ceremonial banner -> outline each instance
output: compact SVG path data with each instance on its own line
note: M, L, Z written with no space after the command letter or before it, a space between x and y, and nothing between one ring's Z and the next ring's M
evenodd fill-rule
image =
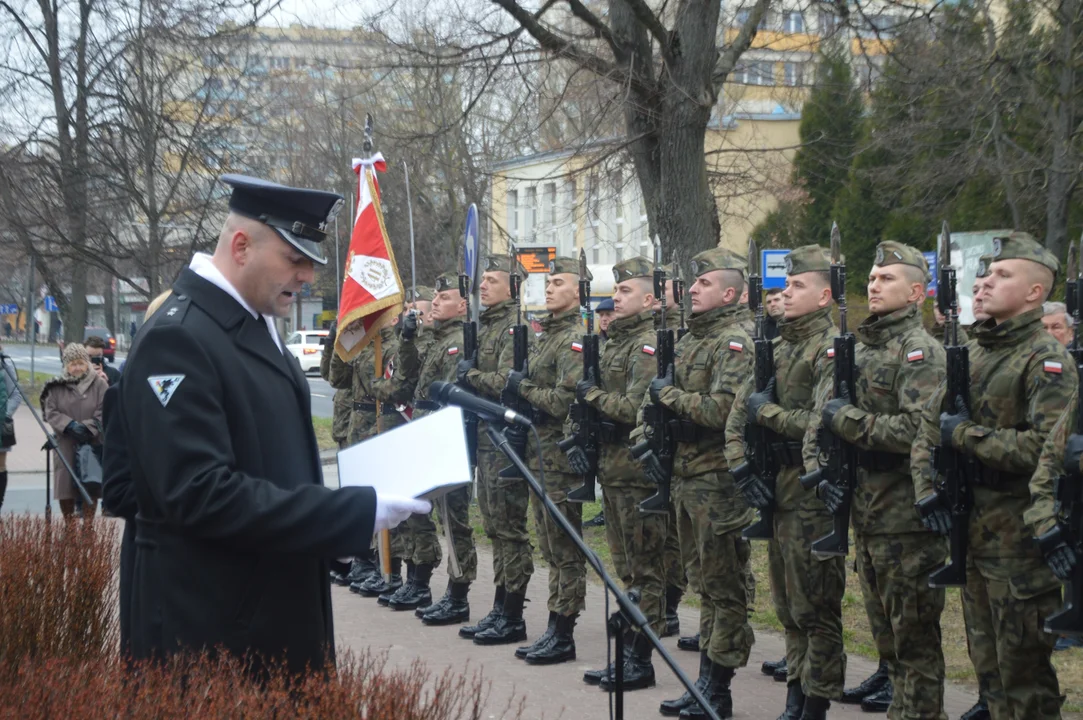
M342 360L349 362L377 335L379 328L401 311L403 300L403 287L387 233L382 212L376 171L384 172L386 164L381 154L377 153L366 159L355 159L352 164L358 176L358 188L356 210L345 268L338 318L338 328L335 350Z

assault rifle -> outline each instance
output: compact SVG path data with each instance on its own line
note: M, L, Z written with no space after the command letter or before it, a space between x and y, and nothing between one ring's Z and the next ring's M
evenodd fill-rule
M463 244L463 254L459 276L459 293L466 302L466 318L463 322L463 348L464 358L476 361L478 356L478 333L480 310L478 271L479 250L477 208L472 204L468 211ZM478 431L479 419L474 413L464 413L464 426L471 469L471 478L477 465Z
M933 448L934 494L918 500L916 506L920 516L925 519L941 508L946 508L950 513L950 558L946 565L929 575L930 587L962 586L966 584L966 559L968 547L969 517L972 504L972 481L975 469L974 459L949 445ZM946 384L945 408L953 412L960 401L970 408L969 388L970 380L968 348L958 342L958 314L956 269L951 265L950 250L950 232L947 222L943 222L939 244L937 300L939 310L945 316Z
M813 542L811 548L813 553L820 556L843 556L847 555L851 502L857 479L857 448L836 435L829 427L821 426L819 433L818 469L800 478L801 486L807 490L819 485L822 480L827 480L842 492L842 500L833 514L833 527L831 533ZM839 310L839 333L834 340L834 397L856 400L855 336L847 329L846 267L841 254L841 238L837 224L833 223L831 233L831 291Z
M1071 573L1071 578L1064 583L1064 601L1061 610L1045 619L1045 629L1047 633L1075 635L1083 634L1083 580L1080 576L1079 558L1083 556L1083 477L1076 466L1075 468L1065 468L1065 473L1056 479L1055 494L1058 516L1057 525L1038 539L1042 549L1065 542L1074 553L1076 561ZM1066 304L1075 326L1075 333L1069 349L1081 378L1083 378L1083 350L1078 339L1081 312L1080 303L1083 298L1083 275L1079 263L1083 255L1083 237L1077 253L1075 244L1070 245L1067 267ZM1083 434L1083 403L1077 400L1074 434Z
M738 488L757 477L773 496L780 465L777 453L771 449L786 440L772 430L764 426L749 422L745 425L745 462L730 470ZM759 254L755 241L750 238L748 256L748 303L755 319L754 358L754 388L756 392L763 392L775 374L773 354L773 343L764 336L764 311L762 301L762 279L759 273ZM773 521L774 509L773 500L767 506L758 508L760 519L744 530L742 535L747 539L773 539Z
M513 370L524 373L527 369L528 345L528 328L522 321L521 287L522 277L519 271L518 262L513 254L509 271L510 290L511 298L516 306L516 324L512 327L513 339ZM511 393L505 388L501 394L501 404L526 417L533 417L533 409L530 403L516 393ZM525 428L516 426L506 428L505 434L512 449L521 457L525 457L528 436ZM523 477L513 464L502 469L499 473L500 478L516 478Z
M599 447L598 435L599 413L587 403L576 400L569 409L574 434L558 442L558 448L566 452L572 445L578 445L585 455L587 466L582 486L569 492L567 498L571 502L593 502L595 498L595 488ZM579 303L585 316L586 332L581 341L583 360L583 379L600 378L599 363L599 338L594 331L594 314L590 299L591 289L585 252L581 249L579 260Z
M677 438L672 428L677 419L673 412L660 403L648 402L643 409L643 417L648 436L630 448L631 455L638 461L645 462L652 452L662 469L658 481L658 491L638 505L639 512L646 514L660 514L670 512L670 482ZM655 296L660 298L659 326L656 333L657 378L664 378L673 368L675 343L673 331L666 327L667 296L666 285L666 271L662 264L661 244L656 235L655 242L655 267L653 276Z
M679 310L679 325L676 336L677 341L684 337L688 331L686 324L684 298L684 282L681 270L675 255L673 265L674 269L673 288L674 301Z

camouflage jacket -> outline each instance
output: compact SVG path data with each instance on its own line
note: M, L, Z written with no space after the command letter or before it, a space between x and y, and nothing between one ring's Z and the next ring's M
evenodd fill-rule
M402 343L400 334L395 326L387 326L380 330L383 371L381 377L374 377L371 382L371 394L381 402L381 411L378 422L379 432L384 432L407 423L406 407L413 397L417 378L408 376L400 370L398 357ZM428 341L429 332L419 327L418 334L414 342L424 346Z
M824 308L799 318L779 324L780 337L773 339L777 403L766 404L760 411L759 423L786 438L789 442L803 445L804 468L799 465L784 466L776 482L776 509L782 511L805 509L818 513L826 511L813 490L805 491L799 483L800 474L815 467L815 423L811 422L814 405L814 393L824 379L833 377L833 340L837 331L832 321L829 308ZM747 420L746 400L754 390L752 372L735 397L733 408L727 421L725 453L730 468L744 462L744 430Z
M520 395L536 409L535 420L542 445L543 469L547 472L573 473L564 454L555 444L563 438L563 427L575 397L575 385L582 376L583 359L581 341L583 330L579 309L575 309L556 315L551 315L541 320L543 332L531 348L528 365L528 377L520 385ZM531 465L537 468L537 459L534 444L530 443L528 447Z
M479 396L498 402L506 383L507 373L513 366L513 352L512 331L516 318L514 301L508 300L487 308L480 314L478 333L478 355L476 367L469 372L467 379ZM485 432L478 432L478 448L493 449L493 445ZM484 420L478 426L484 430Z
M945 326L937 323L933 325L930 333L942 346L946 346L945 331ZM957 330L957 340L959 345L966 345L969 341L969 337L964 327L960 324Z
M415 419L435 411L436 408L429 399L429 387L436 381L455 382L457 365L463 357L462 350L463 334L461 317L447 321L439 322L426 331L427 340L422 342L414 341L401 343L399 371L409 377L415 378L413 400L413 415Z
M1076 431L1079 396L1076 391L1050 433L1040 455L1037 469L1030 481L1029 488L1031 499L1031 504L1024 514L1024 520L1030 527L1035 537L1039 536L1052 529L1058 518L1058 510L1055 497L1055 484L1064 474L1063 458L1068 437Z
M750 309L745 305L741 305L741 311L738 317L738 321L741 327L750 338L753 338L755 334L755 320Z
M870 316L857 327L855 404L845 407L836 414L832 429L842 439L857 446L863 452L859 460L858 484L853 495L852 518L854 530L866 534L925 533L915 507L914 489L910 477L910 451L920 425L923 405L945 379L945 353L941 344L923 329L918 305L911 305L882 317ZM833 396L833 377L825 379L813 421L819 424L821 404Z
M352 410L352 389L349 385L352 377L345 388L336 389L333 398L333 411L332 438L339 442L346 440L348 436L350 417ZM323 346L320 365L320 376L330 383L330 370L332 358L336 356L334 342L329 342Z
M334 388L348 391L351 407L349 425L351 429L349 434L353 440L366 437L375 432L377 418L375 409L360 411L353 408L355 403L374 405L375 399L369 394L363 379L374 374L374 344L370 343L348 363L344 361L335 353L331 359L329 367L329 383Z
M586 401L601 413L606 421L616 424L618 429L616 441L601 443L599 455L599 480L603 485L654 488L655 484L646 478L639 464L628 450L628 435L635 424L649 384L657 373L657 366L652 314L649 310L630 317L613 320L609 327L609 337L600 354L598 386L587 393Z
M1029 481L1037 467L1044 442L1078 386L1075 366L1065 348L1043 329L1040 307L998 324L992 319L975 326L969 348L971 420L962 422L953 433L953 445L976 458L983 476L995 471L1000 476L974 482L969 539L971 556L981 558L1042 558L1023 516L1030 505ZM932 493L931 451L940 439L939 418L946 392L943 384L924 409L921 427L912 451L911 471L917 499Z

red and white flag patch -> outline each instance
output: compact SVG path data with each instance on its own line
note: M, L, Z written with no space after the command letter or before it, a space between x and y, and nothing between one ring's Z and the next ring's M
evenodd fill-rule
M906 357L908 362L913 362L922 361L924 358L923 350L920 349L909 352Z
M578 342L571 342L571 349L576 352L583 352L583 347L582 343Z
M511 328L509 328L508 333L510 335L514 335L515 333L515 328L513 327Z
M729 350L736 352L743 352L743 344L739 342L730 340L729 345Z
M832 360L835 356L835 352L834 348L829 348L827 351L827 357Z
M1048 373L1058 374L1062 374L1063 370L1063 367L1061 362L1047 360L1044 362L1043 367L1044 371Z
M655 355L656 351L654 347L648 345L644 345L642 349L643 353L651 355Z
M447 353L449 355L454 355L458 354L460 348L456 347L449 347Z

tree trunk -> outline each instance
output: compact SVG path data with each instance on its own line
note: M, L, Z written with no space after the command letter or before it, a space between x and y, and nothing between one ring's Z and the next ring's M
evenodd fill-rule
M1066 246L1070 203L1078 182L1078 161L1073 146L1077 120L1075 112L1077 87L1075 51L1081 40L1083 24L1079 17L1081 0L1064 0L1059 10L1060 34L1057 52L1057 90L1049 109L1051 136L1051 156L1046 174L1047 182L1046 247L1058 257L1062 257Z

